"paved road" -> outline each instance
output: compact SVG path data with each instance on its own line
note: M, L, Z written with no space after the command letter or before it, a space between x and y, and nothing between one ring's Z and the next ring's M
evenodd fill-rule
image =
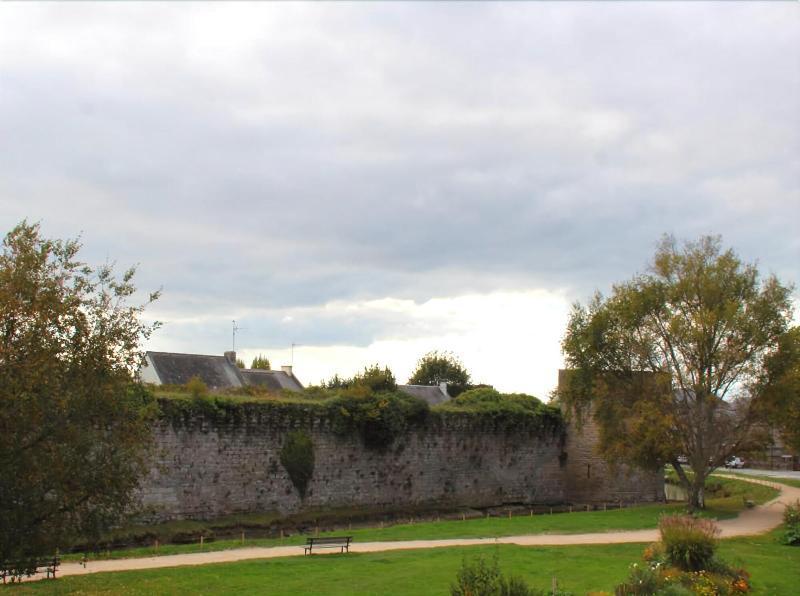
M800 480L800 471L774 470L753 469L747 468L732 470L735 472L749 475L764 476L775 478L783 478Z
M523 546L604 544L651 542L658 540L658 532L655 528L645 530L579 534L542 534L493 538L375 542L356 543L351 545L351 551L359 553L494 544L513 544ZM77 563L62 564L59 576L82 575L95 573L232 562L243 560L303 556L303 548L299 546L283 546L279 547L258 547L209 552L131 559L91 561L85 567ZM774 487L782 491L777 498L765 504L743 512L736 518L719 522L723 538L764 533L780 525L785 503L800 499L800 489L754 479L748 481ZM30 579L41 579L36 576Z

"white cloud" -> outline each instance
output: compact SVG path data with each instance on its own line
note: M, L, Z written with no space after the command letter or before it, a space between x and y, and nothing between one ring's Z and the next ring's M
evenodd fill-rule
M301 345L294 350L294 369L299 378L307 384L316 383L335 374L350 375L373 363L390 366L400 382L405 382L412 372L419 357L431 350L451 351L459 356L473 376L473 381L492 384L500 390L530 392L544 399L555 386L558 368L562 366L560 343L569 311L569 302L563 294L538 290L532 290L434 299L418 304L408 300L386 299L357 303L338 303L326 305L325 310L360 314L365 317L401 313L405 317L389 328L367 346L359 347L345 345L317 346ZM248 348L240 352L248 362L257 354L267 354L275 366L289 363L292 351L268 345L258 347L251 338Z

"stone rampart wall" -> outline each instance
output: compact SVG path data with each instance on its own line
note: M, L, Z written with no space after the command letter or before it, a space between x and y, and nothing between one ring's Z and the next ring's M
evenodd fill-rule
M653 500L663 495L663 480L657 475L629 477L617 471L613 477L591 453L591 448L579 433L568 430L566 437L561 431L509 430L498 429L469 417L448 416L434 419L396 439L384 453L365 448L358 435L340 437L318 418L302 422L279 416L249 421L218 422L196 414L179 421L161 421L154 430L157 446L153 470L140 487L142 500L152 520L192 518L206 519L237 513L277 511L286 514L306 509L346 507L468 506L482 507L513 503L543 503L604 501L622 497L628 500ZM280 461L280 451L289 432L303 427L313 439L315 458L314 474L302 501ZM576 482L568 476L586 472L587 461L597 476L608 475L602 482Z

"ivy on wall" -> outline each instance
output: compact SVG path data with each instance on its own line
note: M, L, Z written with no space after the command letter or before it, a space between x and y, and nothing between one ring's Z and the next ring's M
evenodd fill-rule
M175 426L190 425L201 421L233 430L241 428L249 432L253 424L267 423L281 427L313 429L317 425L328 428L339 437L357 436L368 450L385 451L399 438L414 430L425 430L453 424L473 426L482 431L518 432L561 435L566 427L559 408L542 404L530 396L478 394L454 401L431 409L426 402L399 392L361 393L346 390L324 398L264 399L211 395L193 396L179 395L158 398L162 418Z
M339 435L359 434L366 448L381 451L387 449L397 437L408 432L410 428L423 424L429 413L429 405L424 401L402 393L379 393L362 396L341 396L325 402L325 413L331 424L332 430Z
M312 439L305 430L297 430L289 433L280 453L280 462L286 470L294 486L302 498L305 498L308 485L313 475L315 459Z

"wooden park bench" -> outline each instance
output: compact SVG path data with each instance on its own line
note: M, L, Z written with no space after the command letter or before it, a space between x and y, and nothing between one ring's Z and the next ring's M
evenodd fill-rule
M57 555L49 558L40 558L30 562L5 562L0 563L0 577L5 585L7 578L11 578L12 582L16 579L20 579L24 576L30 577L38 573L45 572L47 579L51 578L55 579L57 570L60 564L60 559ZM20 570L28 568L28 572L20 572Z
M340 548L342 553L349 552L349 546L352 541L352 536L340 536L338 537L311 537L307 538L305 547L304 545L305 554L311 554L314 547L321 548Z

